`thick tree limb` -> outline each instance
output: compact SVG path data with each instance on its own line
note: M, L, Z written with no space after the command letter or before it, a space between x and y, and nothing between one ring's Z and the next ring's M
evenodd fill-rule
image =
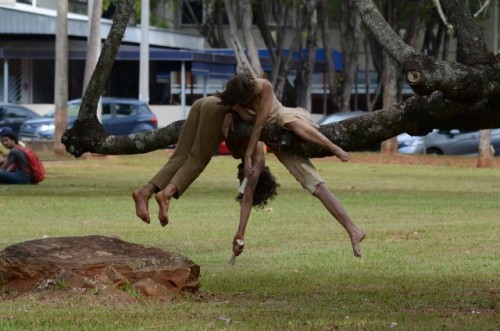
M128 23L128 21L134 7L134 0L122 0L117 2L117 8L111 29L105 42L94 71L89 82L85 93L82 99L82 103L76 120L72 128L66 131L61 140L68 152L78 157L106 137L106 133L97 117L97 106L106 81L112 68L113 63Z
M378 10L372 0L353 0L359 13L376 38L384 47L392 57L396 59L404 69L407 81L415 92L420 95L429 95L435 91L441 91L447 99L458 101L476 101L481 98L500 95L500 67L492 53L488 51L483 37L469 9L467 1L459 0L450 0L442 1L442 6L449 17L457 32L467 63L461 64L454 62L438 61L429 57L406 44L396 33L385 20Z
M399 64L403 64L412 57L422 55L421 53L405 43L387 22L372 0L353 0L354 3L358 12L365 24L372 32L374 36L381 45L383 45L386 50Z
M458 47L463 55L463 63L467 65L486 64L491 64L495 62L493 54L489 51L481 31L470 10L468 1L458 0L448 0L442 1L441 5L446 15L453 26L458 40Z
M331 140L346 150L351 150L370 146L404 132L414 135L425 135L434 128L451 129L475 130L500 127L500 59L490 58L488 52L485 61L480 61L478 57L469 57L471 65L434 60L417 51L403 42L388 25L370 0L353 0L366 23L391 55L404 66L408 78L418 95L385 109L379 110L366 115L321 127L320 131ZM104 83L108 76L134 3L134 0L121 0L109 35L83 99L78 119L72 129L67 131L63 137L63 142L70 153L78 157L85 152L108 154L132 154L143 153L166 147L177 142L183 121L175 122L164 128L149 132L126 136L106 136L104 130L97 120L96 111L99 98ZM266 126L260 138L268 145L275 149L288 150L311 157L321 157L330 155L327 151L301 140L289 131L273 126ZM252 128L252 123L240 122L236 124L238 134L249 136ZM481 45L470 42L467 47L472 51L473 45ZM449 0L445 8L457 1ZM477 54L487 54L481 49ZM474 38L474 34L463 38Z

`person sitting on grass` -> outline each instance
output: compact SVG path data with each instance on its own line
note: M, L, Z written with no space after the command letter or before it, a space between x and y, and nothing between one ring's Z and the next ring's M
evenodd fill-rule
M15 133L7 130L2 130L1 137L2 143L6 148L10 150L0 167L0 184L34 184L30 170L30 166L24 153L20 150L16 148L19 142Z

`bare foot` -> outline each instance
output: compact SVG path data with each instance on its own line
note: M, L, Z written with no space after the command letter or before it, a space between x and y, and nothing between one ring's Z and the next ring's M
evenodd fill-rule
M352 159L352 155L349 153L342 150L340 151L339 151L335 154L342 162L346 162Z
M159 206L159 212L158 216L161 226L165 226L169 223L168 214L169 205L170 197L166 197L163 192L164 191L159 191L161 192L156 193L155 198Z
M150 218L148 210L148 203L150 196L145 195L141 190L142 189L137 189L133 191L132 196L135 202L136 214L142 221L149 224L150 222Z
M361 252L360 245L366 236L366 235L363 230L357 229L350 235L354 254L356 257L361 258Z

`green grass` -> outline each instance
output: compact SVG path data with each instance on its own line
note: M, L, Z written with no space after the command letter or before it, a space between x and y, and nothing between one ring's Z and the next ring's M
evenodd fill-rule
M94 292L84 294L64 289L64 300L43 298L36 294L16 299L0 296L0 330L385 330L498 330L500 326L500 221L500 174L499 170L444 166L370 164L315 160L315 164L330 187L342 201L356 224L367 232L362 259L354 258L346 232L327 213L319 202L304 191L271 155L267 161L281 184L278 197L269 205L270 210L253 211L246 235L246 248L233 267L227 263L231 253L231 241L238 224L239 206L233 201L237 191L236 169L237 161L229 157L215 157L206 170L181 199L173 202L170 212L171 223L164 229L156 221L157 206L151 202L152 224L147 225L136 219L130 192L145 182L167 161L164 153L157 152L139 156L121 156L98 160L47 162L47 180L38 186L0 186L0 250L13 243L45 237L97 235L115 235L126 241L151 245L187 256L201 267L201 292L193 298L167 303L145 298L129 302Z

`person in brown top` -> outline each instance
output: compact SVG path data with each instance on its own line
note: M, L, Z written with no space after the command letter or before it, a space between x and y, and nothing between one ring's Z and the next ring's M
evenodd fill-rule
M216 94L221 100L221 104L232 108L243 120L255 122L245 154L245 173L247 177L251 177L253 171L252 167L251 156L259 140L263 128L266 124L275 123L281 127L292 131L301 138L322 147L330 152L344 162L348 161L353 157L336 145L318 131L318 126L312 121L307 110L299 107L295 108L284 107L275 96L272 85L268 80L256 78L247 74L238 74L228 81L223 91Z
M220 104L220 100L215 96L199 98L191 108L180 135L174 152L168 161L150 181L142 187L133 191L132 196L134 200L137 216L146 223L151 223L148 208L148 202L152 195L156 193L155 197L159 207L159 216L160 223L163 227L168 224L168 211L171 197L178 199L201 173L210 161L219 143L223 140L222 127L225 115L231 110Z
M254 172L253 163L255 147L258 143L262 129L267 123L275 123L292 131L300 137L310 142L315 143L330 151L344 162L351 160L351 155L331 142L317 130L317 126L310 118L306 110L302 108L288 108L281 105L275 96L270 82L262 79L255 79L251 76L242 74L229 80L223 92L217 94L223 104L229 106L244 120L256 122L243 156L246 177L251 178ZM318 198L333 217L343 226L350 236L353 252L356 257L361 257L361 250L360 245L366 235L364 231L355 226L339 199L331 192L311 162L307 157L289 152L272 150L279 160L305 189L309 191L314 197ZM227 132L231 120L228 114L224 126ZM226 146L233 146L226 139ZM247 220L240 219L240 221L246 224ZM233 242L233 250L237 253ZM244 142L240 142L240 148ZM240 103L240 99L245 101Z

